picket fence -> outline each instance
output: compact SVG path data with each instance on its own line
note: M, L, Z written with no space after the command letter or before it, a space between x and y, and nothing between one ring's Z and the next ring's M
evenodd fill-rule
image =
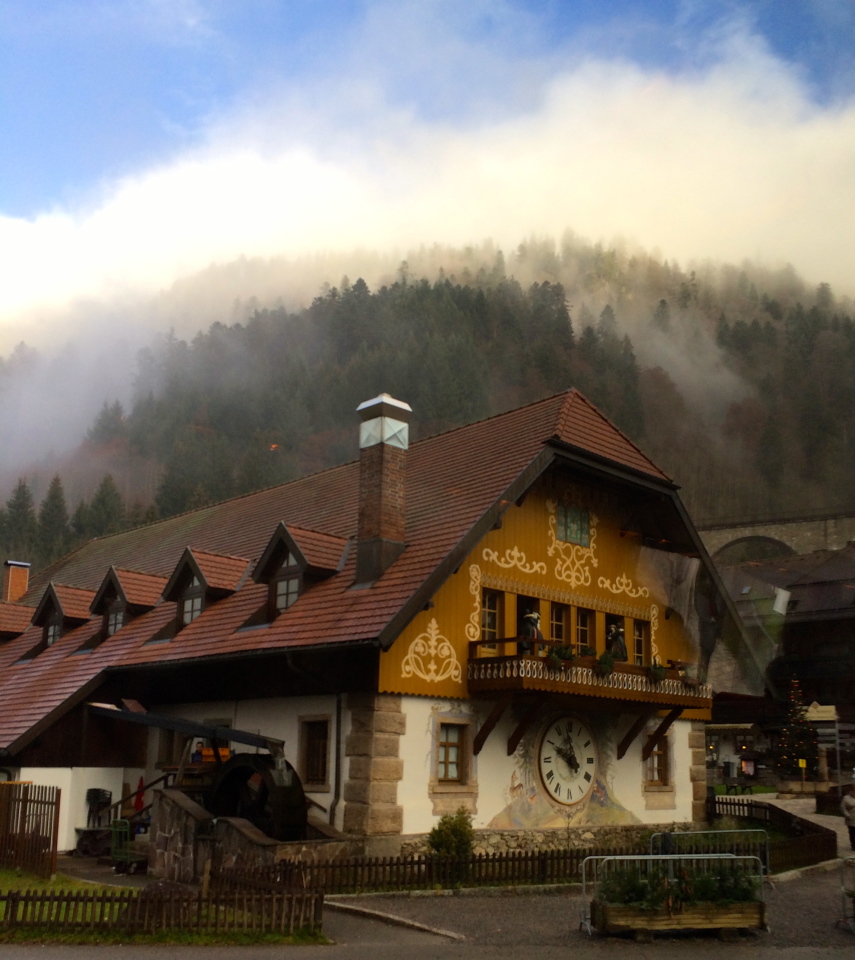
M203 895L167 893L148 894L144 891L18 891L0 892L0 930L26 929L153 934L163 931L208 934L242 933L251 932L291 934L298 930L320 931L322 926L323 892L280 889L275 892L238 892Z
M523 885L580 882L581 864L585 857L598 854L623 855L638 852L635 847L622 846L599 850L514 851L505 853L471 855L464 858L429 855L389 857L357 857L325 862L306 862L284 861L272 866L239 869L234 868L211 872L212 888L241 890L314 889L330 893L352 893L362 891L431 889L438 887L497 885Z

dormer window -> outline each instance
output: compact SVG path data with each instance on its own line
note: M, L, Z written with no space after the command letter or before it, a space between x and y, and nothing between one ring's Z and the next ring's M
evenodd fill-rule
M285 560L277 572L270 585L270 599L272 616L279 614L294 604L301 593L303 576L301 566L290 551Z
M62 617L59 615L52 618L47 622L44 628L44 642L46 647L52 646L62 635Z
M182 596L181 603L181 626L187 626L201 614L204 606L204 588L198 577L194 576L185 590Z
M107 637L112 636L124 626L126 618L126 606L122 601L117 601L109 608L105 618L105 633Z

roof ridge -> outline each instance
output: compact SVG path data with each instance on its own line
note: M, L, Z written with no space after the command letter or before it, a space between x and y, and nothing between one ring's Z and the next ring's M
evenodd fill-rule
M574 392L579 392L574 386L566 389L517 407L510 407L503 411L444 430L416 441L411 446L415 446L449 436L457 432L478 426L511 414L521 413L534 407L547 404L562 396L566 396Z
M195 556L201 554L207 556L225 559L240 561L245 563L252 562L252 558L245 557L233 554L223 554L201 548L192 547L188 545L187 549Z
M669 482L674 482L672 477L656 463L606 414L583 394L578 388L573 387L567 391L568 397L560 412L560 418L569 417L570 408L575 400L583 402L591 411L605 422L647 462L661 475L665 477Z

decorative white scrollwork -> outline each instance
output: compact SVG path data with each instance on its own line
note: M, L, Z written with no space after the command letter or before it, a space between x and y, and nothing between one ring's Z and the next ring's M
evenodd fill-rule
M550 557L556 556L555 577L568 583L573 588L591 585L591 573L590 566L597 567L598 563L595 553L598 519L594 514L590 514L589 527L589 547L560 540L557 536L557 504L555 500L547 499L547 506L549 514L548 528L549 544L546 551Z
M613 584L607 577L600 577L598 580L598 587L609 590L613 594L625 593L632 598L645 597L649 597L649 588L642 586L634 587L631 579L624 574L620 574Z
M402 677L407 678L414 675L428 682L438 683L448 678L457 683L461 682L462 670L453 646L440 632L436 619L432 618L426 632L419 635L412 642L402 664Z
M534 561L528 562L525 554L516 547L505 549L505 554L501 558L495 549L484 548L482 552L483 559L506 569L516 567L526 573L533 573L546 574L547 570L546 564L542 561Z
M482 600L481 577L481 569L476 563L469 566L470 580L469 589L474 601L474 608L469 618L469 622L465 628L465 634L470 641L477 641L481 639L481 606Z
M658 647L656 643L656 634L658 627L658 606L652 603L650 610L650 630L651 652L651 658L654 663L658 662Z

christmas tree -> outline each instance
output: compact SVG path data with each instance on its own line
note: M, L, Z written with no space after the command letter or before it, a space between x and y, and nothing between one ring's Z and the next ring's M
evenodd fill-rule
M781 732L778 746L777 765L780 774L790 777L801 777L800 759L806 761L806 775L813 775L816 770L818 752L816 732L806 718L806 710L799 681L794 679L790 685L787 718Z

